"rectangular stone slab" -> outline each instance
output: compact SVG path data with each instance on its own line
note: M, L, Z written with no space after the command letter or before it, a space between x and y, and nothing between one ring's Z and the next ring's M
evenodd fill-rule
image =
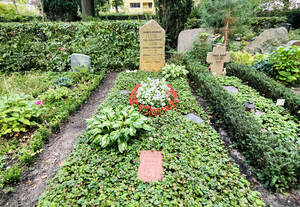
M162 152L160 151L141 151L140 154L140 164L138 170L138 178L145 182L154 182L160 180L162 180L163 176L163 164L162 157L163 159Z

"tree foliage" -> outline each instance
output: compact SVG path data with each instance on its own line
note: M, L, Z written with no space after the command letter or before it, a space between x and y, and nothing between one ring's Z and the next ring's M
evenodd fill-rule
M42 0L42 2L43 10L46 15L48 19L58 21L56 20L73 21L78 20L78 10L80 6L80 0Z
M122 5L123 5L123 0L112 0L112 5L115 9L118 14L119 12L118 7Z
M170 47L175 48L177 44L177 39L180 32L184 29L184 25L186 22L191 12L193 5L193 0L155 0L156 11L157 17L159 22L165 30L166 32L167 39L167 43Z
M227 43L229 34L240 29L243 26L247 25L250 19L249 17L253 16L253 9L256 2L252 0L248 1L240 0L205 0L199 5L198 10L198 14L202 19L205 26L212 27L219 30L223 32L225 37L225 44Z

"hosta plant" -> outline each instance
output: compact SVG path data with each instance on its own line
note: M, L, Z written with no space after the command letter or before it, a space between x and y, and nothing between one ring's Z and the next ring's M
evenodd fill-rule
M151 131L152 129L147 123L147 118L134 110L134 108L129 106L125 107L120 106L115 109L108 107L101 110L100 113L95 116L91 119L87 120L88 124L87 130L88 142L95 144L104 148L109 146L118 145L118 148L121 153L125 151L128 145L128 141L134 137L140 131L144 130Z
M11 135L15 133L26 132L29 128L33 126L38 125L37 121L39 121L40 111L38 106L42 104L37 104L33 101L30 101L28 96L21 94L12 94L7 96L2 96L0 99L0 137L6 135Z
M129 101L131 105L138 108L145 115L150 117L153 116L158 116L163 112L177 108L175 104L179 102L178 98L177 93L174 89L172 89L171 85L167 83L165 79L153 79L149 78L140 84L136 85L133 89L131 95L130 93Z
M188 72L185 68L185 66L183 66L172 64L167 64L166 66L162 68L162 71L164 78L168 80L169 79L173 79L183 77L187 75L188 73Z

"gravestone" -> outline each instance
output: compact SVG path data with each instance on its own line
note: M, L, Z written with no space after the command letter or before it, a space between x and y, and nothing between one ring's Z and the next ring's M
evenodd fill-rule
M224 63L230 61L230 52L226 52L226 47L221 45L217 45L217 46L213 48L213 52L209 52L207 56L207 60L205 60L209 63L212 63L210 67L211 69L212 74L215 76L224 76L226 72L224 70Z
M239 92L239 91L236 87L232 86L224 86L222 87L230 93L235 94Z
M198 28L196 29L184 30L180 32L179 36L178 37L178 42L177 51L180 52L184 52L193 49L195 41L196 43L200 43L200 36L199 38L200 33L209 32L207 33L212 33L212 31L202 28ZM206 40L209 42L213 41L209 38Z
M293 46L291 45L296 46L300 46L300 40L292 40L288 42L287 45L288 46Z
M75 68L77 67L81 67L88 68L90 71L91 67L91 60L89 56L83 54L79 54L75 53L71 55L71 67L73 71L77 71L79 70Z
M163 160L162 152L160 151L141 151L140 156L140 164L138 170L138 178L145 182L154 182L160 180L162 180L163 176L163 163L162 158Z
M163 28L154 20L151 20L141 27L139 32L140 34L140 70L148 71L153 72L157 72L161 70L161 68L165 66L165 32Z
M198 124L204 124L204 120L203 120L198 116L192 113L190 113L186 115L185 116L186 119L194 122Z

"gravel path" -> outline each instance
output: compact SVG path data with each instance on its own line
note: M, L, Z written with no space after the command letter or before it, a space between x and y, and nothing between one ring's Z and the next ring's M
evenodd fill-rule
M61 132L58 134L53 134L48 143L43 146L43 152L39 155L33 167L34 170L30 171L24 172L22 176L22 180L13 193L3 196L0 200L0 206L19 207L28 207L35 206L41 193L45 190L47 178L48 179L54 176L57 170L72 151L80 135L86 129L86 121L84 120L91 118L96 111L98 107L105 98L110 89L111 89L118 74L114 72L107 75L106 76L100 85L93 93L89 99L81 108L77 113L69 117L69 122L61 128Z

